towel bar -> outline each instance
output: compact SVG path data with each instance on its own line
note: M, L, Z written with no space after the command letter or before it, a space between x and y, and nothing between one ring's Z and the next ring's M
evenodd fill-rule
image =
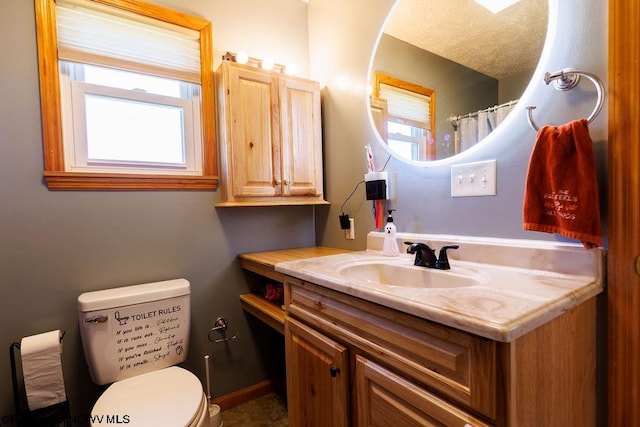
M595 85L597 92L597 101L595 107L587 120L590 124L600 112L604 104L604 87L602 82L598 77L591 73L571 68L566 68L553 73L546 72L544 77L544 81L547 85L553 82L554 86L557 90L566 91L571 89L577 85L581 76L583 76L591 81ZM527 106L528 114L528 119L530 126L536 131L540 130L534 121L532 111L537 106Z

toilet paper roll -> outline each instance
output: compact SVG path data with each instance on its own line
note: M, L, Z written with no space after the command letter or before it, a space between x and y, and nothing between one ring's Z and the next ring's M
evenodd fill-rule
M222 415L220 410L220 406L216 404L210 404L209 407L210 423L210 427L222 427L223 424L222 419Z
M22 338L20 348L23 374L29 410L35 410L66 401L66 394L61 361L62 345L60 340L61 334L59 330L38 334Z

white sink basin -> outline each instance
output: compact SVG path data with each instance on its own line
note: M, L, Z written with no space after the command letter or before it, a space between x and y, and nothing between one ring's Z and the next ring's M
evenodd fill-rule
M387 257L381 254L386 233L372 232L367 236L367 250L313 258L279 262L275 267L277 272L345 294L501 342L510 342L533 330L551 319L561 315L603 291L604 279L605 251L601 249L585 251L582 245L553 242L459 236L398 233L398 241L424 242L433 248L456 244L461 248L451 253L451 269L442 271L413 265L414 256L403 252L398 257Z
M482 281L479 275L460 273L449 270L440 270L422 267L400 265L378 261L348 265L339 269L339 273L345 278L375 284L391 286L397 286L417 288L449 288L468 287L476 285Z

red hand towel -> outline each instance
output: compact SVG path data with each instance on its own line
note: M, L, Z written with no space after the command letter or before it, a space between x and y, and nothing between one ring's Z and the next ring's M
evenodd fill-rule
M525 230L537 231L560 234L564 236L582 241L585 248L595 248L602 245L601 226L595 163L592 141L589 134L587 119L581 119L559 126L544 126L538 132L530 161L525 190L523 214L523 225Z

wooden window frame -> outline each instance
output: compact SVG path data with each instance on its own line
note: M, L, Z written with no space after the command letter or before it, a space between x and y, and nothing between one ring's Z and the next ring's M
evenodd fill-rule
M35 0L38 55L44 159L44 180L50 190L216 190L219 182L217 167L214 86L212 48L212 27L209 21L159 6L134 0L90 0L95 2L198 31L200 36L201 86L202 96L202 127L203 143L202 152L203 170L202 175L195 176L181 175L151 175L127 173L83 173L65 171L64 148L62 132L62 111L61 107L56 20L56 0Z
M428 132L428 141L435 141L436 133L436 95L435 90L376 71L374 74L373 97L379 99L380 85L384 84L426 96L430 98L429 106L430 128ZM426 147L419 147L419 154L420 160L434 160L436 155L435 150L435 144L427 142ZM409 120L403 120L403 123L418 127L423 125ZM387 113L386 119L393 117Z

